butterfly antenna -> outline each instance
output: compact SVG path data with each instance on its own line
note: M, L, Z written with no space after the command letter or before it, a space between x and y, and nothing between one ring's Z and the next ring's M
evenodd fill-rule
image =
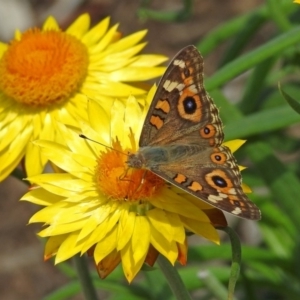
M105 145L105 144L99 142L88 137L83 134L79 134L79 138L80 137L87 140L94 142L107 148L122 154L128 156L128 154L113 148L113 147Z

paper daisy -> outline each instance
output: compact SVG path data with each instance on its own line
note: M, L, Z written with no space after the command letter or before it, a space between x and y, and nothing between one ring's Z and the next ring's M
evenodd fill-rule
M105 19L93 28L89 29L90 20L88 14L83 14L65 31L61 31L55 19L51 17L47 19L41 29L36 28L30 29L23 33L16 31L14 39L8 44L0 43L0 181L6 178L25 156L25 167L28 175L40 174L47 160L40 155L38 147L34 147L30 140L43 139L57 141L61 140L58 131L57 122L78 126L78 120L87 118L86 113L86 107L87 99L91 98L104 106L110 106L112 101L115 97L126 98L130 95L139 96L145 94L145 90L137 86L136 82L150 79L161 75L165 68L157 66L167 58L159 55L137 55L146 44L140 42L147 32L141 31L123 38L117 30L117 24L109 29L109 18Z
M110 115L94 101L90 101L88 107L89 123L82 123L81 130L85 135L106 146L78 138L78 133L60 124L67 146L48 141L36 141L44 155L56 165L67 173L55 174L44 174L28 178L36 186L21 199L45 206L30 219L30 223L41 222L47 226L38 235L49 238L45 248L45 259L55 256L55 262L59 263L77 254L88 252L93 255L100 277L104 278L121 262L127 280L131 282L145 262L152 266L159 253L164 256L173 264L177 261L185 265L187 258L187 230L219 244L219 236L214 226L226 226L226 221L222 212L172 186L154 174L143 170L129 169L126 163L129 154L138 149L138 141L148 107L142 108L132 95L125 103L115 100ZM149 92L146 103L152 99L154 89Z

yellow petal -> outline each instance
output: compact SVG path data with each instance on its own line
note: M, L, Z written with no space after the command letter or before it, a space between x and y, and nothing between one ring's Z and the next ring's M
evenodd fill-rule
M44 23L42 29L44 30L42 31L51 30L59 30L59 26L57 22L54 17L50 16L49 16Z
M89 70L90 74L98 74L104 76L104 75L109 76L108 72L123 68L125 66L130 65L135 63L139 56L135 56L145 47L146 43L142 43L129 48L122 51L118 51L112 54L111 51L107 50L97 53L91 57L91 62L94 63L90 65ZM147 67L149 67L149 61ZM97 70L101 72L97 73ZM100 73L104 71L106 73Z
M89 82L83 83L82 90L84 94L86 90L88 94L89 93L94 90L99 92L99 89L104 96L116 97L120 97L127 98L129 94L136 95L142 95L146 94L144 89L136 88L127 84L122 83L118 82L113 82L107 81L109 82L99 83L93 83Z
M168 57L162 55L158 55L144 54L145 55L141 55L137 56L133 63L130 65L133 67L143 67L156 66L161 64L167 60L168 60Z
M94 256L96 264L97 264L114 250L116 246L117 240L117 229L115 228L113 228L105 237L101 242L96 245L94 252Z
M220 239L218 234L216 230L211 224L203 223L200 221L195 220L184 217L180 217L181 220L185 227L191 231L201 236L202 236L215 243L218 244L220 243Z
M115 140L117 136L122 145L124 149L131 146L130 145L128 137L128 133L126 130L123 115L124 117L125 108L124 104L121 102L116 100L113 104L111 111L111 138Z
M67 236L61 244L57 252L55 260L55 264L59 263L68 259L80 252L81 248L82 245L79 243L77 243L77 238L78 232L72 232Z
M57 236L54 236L49 238L46 243L45 246L45 251L44 259L46 260L54 256L57 252L59 248L62 243L68 236L69 235L61 235Z
M27 145L26 152L25 167L27 171L27 175L28 177L33 176L42 172L46 163L46 159L42 159L42 154L39 147L30 141Z
M108 30L108 31L98 44L90 50L91 54L97 53L102 51L110 44L114 37L116 33L118 27L118 23Z
M78 236L78 240L82 240L92 233L97 227L104 219L104 218L101 220L99 220L99 216L96 212L98 211L96 209L94 212L89 218L81 230ZM86 248L90 248L93 244L92 243ZM103 215L102 216L103 218Z
M179 216L176 214L168 212L167 214L168 220L171 225L173 233L173 239L177 242L182 244L185 240L186 237L184 228Z
M129 66L112 72L108 74L108 79L114 81L124 81L128 82L133 81L144 81L157 77L161 76L164 72L165 71L165 67L135 67Z
M88 113L89 117L90 125L98 134L102 136L102 138L101 142L104 141L109 145L110 139L111 126L110 119L107 113L99 104L92 100L89 100L88 105ZM98 121L101 120L101 122Z
M133 254L132 258L134 263L136 264L140 261L144 262L146 256L148 251L150 240L150 227L149 222L146 217L142 216L137 216L136 219L131 241L132 242Z
M236 139L234 140L228 141L223 143L223 145L227 146L232 152L233 153L241 147L246 141L247 140Z
M83 37L81 41L88 46L91 46L98 42L103 36L106 32L108 28L110 20L110 17L106 17L99 23L87 32Z
M174 232L173 228L169 221L167 212L163 210L159 209L152 209L147 212L147 216L150 222L152 227L159 228L160 233L170 242L173 240Z
M79 230L81 229L86 222L86 220L82 220L80 221L79 221L72 223L57 225L51 226L53 225L51 225L45 229L39 232L38 235L42 237L49 237L49 236L65 234L70 233L77 232L76 234L76 238L77 238Z
M121 260L120 253L115 250L114 250L97 265L97 270L100 277L102 279L106 278L119 264Z
M42 151L45 156L55 164L66 171L70 172L89 171L94 168L96 164L95 157L87 156L68 151L66 147L60 144L49 141L42 140L34 141L34 144L42 148Z
M146 35L147 31L148 30L141 30L126 37L121 39L118 41L110 45L109 44L108 50L110 53L113 52L120 52L129 48L135 45L136 44Z
M115 210L114 206L110 204L111 205L102 205L97 211L100 221L103 220L103 222L99 223L98 227L96 228L84 242L84 246L82 247L82 251L86 251L93 245L99 242L104 239L107 234L116 226L119 220L120 216L120 210Z
M124 124L125 130L128 134L131 130L135 132L137 131L141 131L142 125L141 118L137 116L141 116L142 112L139 104L134 96L129 96L126 102L126 104L124 112L125 117ZM135 138L138 139L140 135L135 135Z
M248 184L242 183L242 188L245 194L246 193L252 193L252 192L251 188L247 185Z
M175 242L174 241L170 242L161 234L158 228L151 226L150 234L151 232L150 242L156 250L166 257L174 266L174 264L178 256L178 249Z
M204 222L210 223L209 219L206 215L201 209L194 205L190 202L185 203L187 200L168 189L166 188L162 190L161 194L154 199L150 199L151 203L156 207L168 211L197 220L201 220L199 221Z
M1 166L0 177L0 181L6 178L15 168L19 163L23 155L24 157L26 144L28 143L32 133L32 128L26 126L18 136L18 138L13 141L12 142L9 146L9 147L5 152L1 154L0 159Z
M0 57L2 57L3 53L7 50L8 46L6 43L0 42Z
M60 201L61 199L62 201L63 197L54 194L43 189L39 187L32 190L31 190L23 196L20 200L24 201L28 201L38 205L48 206Z
M90 16L86 13L81 15L69 26L69 28L65 31L69 34L74 36L80 40L82 36L84 36L87 31L88 31L90 24Z
M122 265L125 276L129 283L130 283L139 271L141 268L144 262L144 259L142 259L137 262L133 262L132 258L134 254L135 248L134 250L130 242L119 252L121 253Z
M125 246L130 240L132 236L135 225L136 215L134 212L130 212L128 209L123 209L121 214L120 217L118 228L117 248L117 250L120 250L125 247Z

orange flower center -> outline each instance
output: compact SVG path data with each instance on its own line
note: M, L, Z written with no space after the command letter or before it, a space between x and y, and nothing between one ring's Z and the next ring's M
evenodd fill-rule
M159 192L165 183L161 178L149 171L141 169L129 169L126 163L127 159L126 155L113 150L108 150L105 152L101 152L96 169L96 181L99 191L105 194L108 198L116 200L135 201L147 200ZM119 151L126 153L121 147L118 141L113 144L113 148Z
M31 29L24 33L20 40L13 40L0 60L0 89L2 93L19 103L35 107L44 107L53 104L58 104L67 99L78 90L87 73L88 61L88 55L86 47L78 40L74 37L63 32L52 30L46 31L42 31L38 29Z

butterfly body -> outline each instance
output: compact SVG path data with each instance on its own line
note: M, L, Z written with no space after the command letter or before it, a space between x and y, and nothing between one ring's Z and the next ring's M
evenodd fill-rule
M127 163L129 167L149 170L171 183L202 200L216 207L243 218L256 220L260 219L260 211L248 198L244 193L241 186L242 180L238 165L229 148L222 144L224 136L218 109L203 87L203 60L197 49L193 46L188 46L179 52L170 64L161 80L146 117L140 139L138 152L130 155Z

